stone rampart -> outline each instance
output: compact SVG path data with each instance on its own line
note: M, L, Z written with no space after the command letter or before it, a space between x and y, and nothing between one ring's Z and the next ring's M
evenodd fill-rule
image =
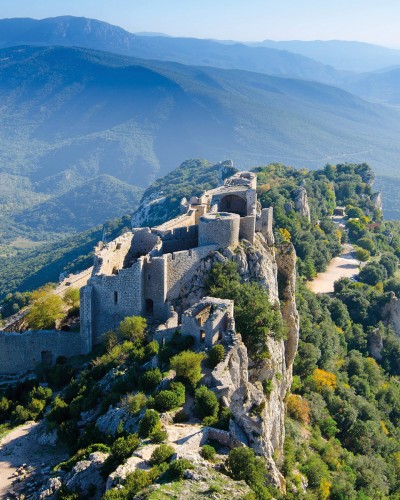
M156 229L160 231L166 231L171 230L175 228L182 227L187 227L196 224L196 217L195 210L191 209L187 212L175 218L170 220L159 226Z
M167 293L166 300L170 302L174 301L180 296L180 292L184 284L190 281L197 272L200 261L207 256L211 252L218 249L214 244L185 251L165 255L164 257L167 263Z
M104 246L96 252L93 274L112 275L117 270L123 268L132 244L133 234L134 233L128 232L109 243Z
M86 354L91 351L91 345L89 351L86 341L80 332L46 331L29 331L22 333L12 333L0 332L0 374L10 374L23 372L33 370L39 362L47 365L54 364L59 356L71 357L75 355Z
M239 240L245 239L252 243L254 242L255 234L255 227L256 217L254 216L248 216L244 217L240 217L240 221Z
M221 248L225 248L231 246L236 247L239 241L240 216L234 213L218 212L216 213L208 213L201 217L199 223L199 246L215 245Z
M198 246L198 234L199 234L197 225L190 225L192 226L187 226L175 228L171 230L164 231L156 230L158 234L162 241L162 253L165 254L189 249L194 248Z
M93 277L88 284L93 287L91 306L92 310L93 343L95 344L101 341L102 334L110 330L115 330L123 319L128 316L144 314L143 293L143 274L144 258L140 258L129 268L120 270L118 274L109 276L102 275ZM80 315L89 315L84 308Z
M150 253L157 254L161 254L161 242L159 237L150 228L146 227L146 228L133 229L133 236L130 251L132 258L137 258L146 255Z

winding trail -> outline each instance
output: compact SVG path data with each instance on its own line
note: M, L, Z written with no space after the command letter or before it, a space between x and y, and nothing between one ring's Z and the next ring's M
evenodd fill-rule
M334 290L334 282L344 277L351 277L359 274L359 262L355 258L355 254L354 247L348 243L342 246L342 252L340 256L333 258L325 272L318 274L315 279L307 283L308 288L315 293L332 293Z

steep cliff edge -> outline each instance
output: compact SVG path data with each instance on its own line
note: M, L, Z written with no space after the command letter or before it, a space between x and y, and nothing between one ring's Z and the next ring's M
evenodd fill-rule
M284 481L273 458L281 457L285 435L284 421L285 417L285 397L292 381L292 367L297 348L299 332L299 316L297 310L295 297L296 275L296 255L292 244L284 245L276 249L269 247L261 234L257 234L253 246L244 240L234 251L228 248L203 260L194 278L181 289L180 304L186 304L196 300L203 295L208 274L214 263L230 261L236 261L241 278L245 281L256 281L269 292L269 298L272 303L279 303L282 317L287 327L286 340L276 340L271 336L267 338L268 358L257 363L249 357L248 351L239 334L235 335L232 344L228 346L226 359L212 371L210 384L232 413L230 432L233 438L254 449L257 454L264 456L267 461L271 480L278 488L284 488Z

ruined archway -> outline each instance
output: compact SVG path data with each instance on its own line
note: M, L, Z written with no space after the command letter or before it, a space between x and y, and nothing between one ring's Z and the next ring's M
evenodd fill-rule
M218 210L221 212L226 212L233 213L237 214L241 216L247 216L247 204L246 200L239 196L234 194L230 194L223 197L220 201L218 205Z

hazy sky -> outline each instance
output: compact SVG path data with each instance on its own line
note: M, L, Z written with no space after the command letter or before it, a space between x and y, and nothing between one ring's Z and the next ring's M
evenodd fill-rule
M177 36L186 36L254 41L266 39L282 40L293 39L335 39L363 41L400 48L400 0L0 0L0 18L13 17L27 17L40 18L64 15L84 16L103 20L120 26L132 32L149 31L161 32Z

